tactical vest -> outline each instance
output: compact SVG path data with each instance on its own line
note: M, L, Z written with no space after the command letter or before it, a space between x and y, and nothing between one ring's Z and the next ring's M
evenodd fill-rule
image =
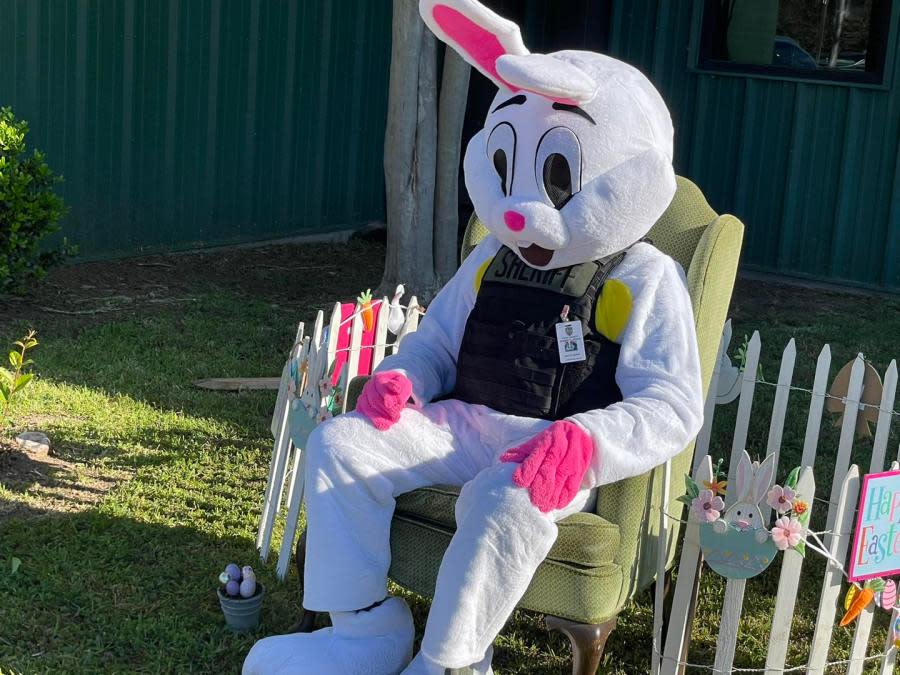
M527 265L510 249L503 246L486 269L464 331L457 363L456 385L448 397L482 405L507 414L555 420L588 410L603 408L623 399L615 378L620 346L596 331L593 320L596 301L606 280L626 254L621 252L605 259L553 270L538 270ZM560 364L555 325L561 321L561 312L568 305L568 321L581 321L585 343L586 361Z

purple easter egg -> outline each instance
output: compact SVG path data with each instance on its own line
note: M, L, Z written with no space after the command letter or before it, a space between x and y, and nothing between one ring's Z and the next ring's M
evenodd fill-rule
M234 580L229 580L225 587L226 595L233 597L238 596L240 592L240 585L238 581Z
M225 567L225 572L229 577L232 580L239 582L241 579L241 570L239 566L234 563L230 563Z
M240 594L242 598L250 598L255 594L257 585L255 578L245 578L240 585Z
M247 565L242 568L242 578L245 579L251 578L256 579L255 574L251 566Z

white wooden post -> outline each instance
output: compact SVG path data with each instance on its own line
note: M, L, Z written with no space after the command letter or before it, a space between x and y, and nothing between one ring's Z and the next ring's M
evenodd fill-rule
M408 305L404 324L397 336L393 349L395 354L398 349L403 339L406 335L416 330L418 326L419 316L418 302L416 296L412 296Z
M659 675L661 662L661 653L657 655L656 650L662 651L662 632L664 608L664 594L666 567L668 556L668 514L671 474L671 459L662 466L662 485L658 534L657 538L658 554L655 589L654 610L653 641L655 649L651 656L652 675Z
M661 644L657 644L657 649L664 651L660 671L664 675L675 675L678 671L682 653L686 653L686 648L690 640L690 626L688 622L689 608L692 602L693 591L701 570L701 553L699 543L699 525L691 519L687 522L678 569L678 574L673 596L664 649ZM694 472L693 476L698 485L702 485L704 481L712 481L712 466L711 459L708 455L701 459L699 467Z
M826 344L822 349L817 360L817 364L811 398L801 462L801 466L813 466L816 454L829 376L831 357L830 347Z
M807 675L824 675L841 589L843 574L833 563L829 563L825 572L807 670ZM834 531L827 549L836 560L845 562L854 524L854 514L860 487L859 472L857 465L852 465L847 472L845 478L837 483L838 490L833 527Z
M352 318L348 357L345 363L345 371L342 390L342 395L343 401L346 401L349 387L349 382L358 374L363 331L364 331L362 316L358 314Z
M865 369L865 364L862 354L859 354L852 367L844 409L838 449L830 497L830 501L826 523L826 531L840 531L835 529L834 522L836 515L838 498L841 488L841 479L846 473L850 463L850 458L856 427L856 421L861 394ZM824 540L826 547L830 547L830 540L833 534L826 534Z
M765 667L767 673L782 673L785 666L791 628L804 558L800 553L792 549L785 552L776 593L776 600L768 645L768 651ZM815 482L812 467L803 467L797 486L797 492L808 502L811 518L815 495Z
M277 562L276 573L279 580L283 581L289 571L294 538L296 533L305 487L305 453L298 448L294 456L294 462L288 494L288 511L286 519L284 532Z
M745 449L755 387L761 345L758 331L754 333L747 347L745 367L742 377L742 383L734 434L729 472L729 483L734 485L734 475L740 454ZM729 580L727 584L717 641L716 655L714 663L714 672L718 675L724 675L731 672L737 640L745 584L745 580ZM730 506L738 499L732 490L726 494L726 506Z

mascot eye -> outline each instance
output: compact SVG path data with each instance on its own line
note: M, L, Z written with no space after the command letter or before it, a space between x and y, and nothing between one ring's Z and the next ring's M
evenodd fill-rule
M507 196L511 193L513 184L516 143L516 134L514 129L508 122L502 122L496 126L490 134L486 147L488 160L492 163L500 181L502 192Z
M507 184L507 156L503 149L498 149L494 152L493 159L494 167L501 181L501 188L504 193L508 195Z
M555 127L545 133L538 144L535 161L535 176L536 182L547 201L557 209L562 209L581 188L581 145L573 131L564 127Z
M558 153L553 153L545 159L543 173L543 185L549 199L557 209L561 209L572 196L572 188L571 173L568 162L564 156Z

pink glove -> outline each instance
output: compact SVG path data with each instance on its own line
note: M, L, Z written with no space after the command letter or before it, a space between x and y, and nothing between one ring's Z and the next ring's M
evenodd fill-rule
M401 412L405 407L412 393L412 384L408 378L400 372L392 371L376 372L365 384L357 402L355 409L370 420L375 427L381 431L386 430L399 420Z
M594 453L594 444L589 435L574 423L562 419L554 423L523 444L509 450L501 456L501 462L514 462L522 464L514 471L513 478L516 485L527 488L532 502L540 511L545 513L567 506L574 498L580 489Z

